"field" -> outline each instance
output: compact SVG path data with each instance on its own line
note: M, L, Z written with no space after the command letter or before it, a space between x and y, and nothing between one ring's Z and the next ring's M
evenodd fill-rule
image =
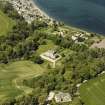
M1 11L0 12L0 36L3 35L4 35L9 31L10 31L15 23L14 21L7 16Z
M82 100L85 104L86 105L105 105L105 74L95 79L91 80L88 82L83 84L80 88L80 96Z
M0 67L0 103L8 99L13 99L11 98L16 97L22 94L27 94L31 92L32 90L31 88L23 86L22 83L23 80L26 79L35 77L40 75L44 73L45 71L45 69L39 65L33 63L29 61L17 61L19 62L15 62L7 65L1 64Z
M40 45L39 50L38 48L37 52L39 55L49 50L52 50L57 47L51 40L47 40L45 45Z

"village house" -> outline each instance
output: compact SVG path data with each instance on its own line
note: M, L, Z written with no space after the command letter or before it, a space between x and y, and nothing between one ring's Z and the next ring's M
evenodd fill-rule
M84 40L87 40L88 38L85 34L81 33L77 33L71 37L74 42L78 44L83 44Z
M46 99L47 105L49 105L52 100L53 102L53 98L57 104L58 103L71 102L72 100L72 98L70 94L68 93L59 92L55 92L51 91Z
M46 100L47 101L52 101L54 97L55 94L56 93L51 91L48 96Z
M55 99L56 103L68 102L72 101L71 95L68 93L59 92L59 93L55 95Z

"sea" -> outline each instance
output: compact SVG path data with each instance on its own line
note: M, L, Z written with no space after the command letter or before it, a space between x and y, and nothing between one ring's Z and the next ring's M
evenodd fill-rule
M51 17L59 21L61 21L68 25L82 29L86 30L87 31L93 32L101 34L105 34L105 0L34 0L35 2L39 7L41 9L45 12Z

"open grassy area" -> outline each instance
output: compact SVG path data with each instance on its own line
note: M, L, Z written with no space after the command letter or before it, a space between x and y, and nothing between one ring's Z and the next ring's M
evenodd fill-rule
M29 61L18 61L7 65L1 64L0 67L0 104L3 101L7 100L5 99L10 99L14 97L20 96L22 94L27 94L31 92L32 90L31 88L24 86L23 87L23 83L22 85L24 79L32 78L40 75L44 73L45 71L45 69L39 65L33 63Z
M82 99L82 100L85 104L86 105L105 105L105 74L101 76L96 78L96 79L91 80L88 82L83 84L80 88L80 95Z
M51 40L47 40L45 45L40 45L39 50L38 48L37 52L39 55L49 50L51 50L57 47Z
M7 16L0 10L0 36L3 35L7 34L8 31L10 31L15 23L15 21L14 21Z

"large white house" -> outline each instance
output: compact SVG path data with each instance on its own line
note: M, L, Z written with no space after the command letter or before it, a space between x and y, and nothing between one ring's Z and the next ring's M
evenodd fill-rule
M57 54L54 50L49 50L46 52L41 54L40 56L43 60L44 59L53 63L53 68L55 68L56 62L61 59L61 55Z

